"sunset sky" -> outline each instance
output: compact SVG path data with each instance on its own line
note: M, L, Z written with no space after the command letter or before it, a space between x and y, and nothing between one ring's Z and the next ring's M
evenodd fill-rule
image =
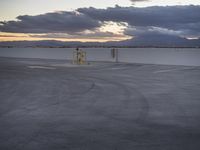
M191 39L198 39L200 36L200 0L71 0L1 0L0 3L0 41L14 41L27 40L31 41L40 40L78 41L87 42L87 41L96 42L117 41L121 41L129 39L147 39L152 36L157 36L165 38L170 36Z

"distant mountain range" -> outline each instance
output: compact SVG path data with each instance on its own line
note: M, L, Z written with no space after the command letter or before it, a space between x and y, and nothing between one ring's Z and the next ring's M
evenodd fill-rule
M52 40L34 41L12 41L0 42L0 47L53 47L67 47L65 48L72 47L200 47L200 39L194 39L190 40L183 38L172 36L167 36L164 38L160 38L157 36L155 37L148 37L150 38L145 37L144 39L140 38L132 39L123 41L105 42L104 43L98 42L65 42Z

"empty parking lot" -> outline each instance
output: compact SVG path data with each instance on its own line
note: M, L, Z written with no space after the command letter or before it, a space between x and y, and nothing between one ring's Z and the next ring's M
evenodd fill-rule
M134 64L120 63L102 63L93 62L89 65L81 66L72 65L68 62L59 60L0 58L0 149L5 150L112 150L200 150L200 67Z

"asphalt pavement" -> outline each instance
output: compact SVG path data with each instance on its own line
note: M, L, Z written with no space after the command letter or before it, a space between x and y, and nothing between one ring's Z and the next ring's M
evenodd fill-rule
M200 150L200 67L156 65L101 62L92 62L88 65L80 66L71 64L67 61L57 60L0 58L0 150Z

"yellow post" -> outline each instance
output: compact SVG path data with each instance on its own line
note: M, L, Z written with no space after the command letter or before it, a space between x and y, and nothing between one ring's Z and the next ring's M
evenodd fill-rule
M73 52L73 64L76 64L81 65L86 63L86 52L83 51L79 49L75 49L77 50Z

